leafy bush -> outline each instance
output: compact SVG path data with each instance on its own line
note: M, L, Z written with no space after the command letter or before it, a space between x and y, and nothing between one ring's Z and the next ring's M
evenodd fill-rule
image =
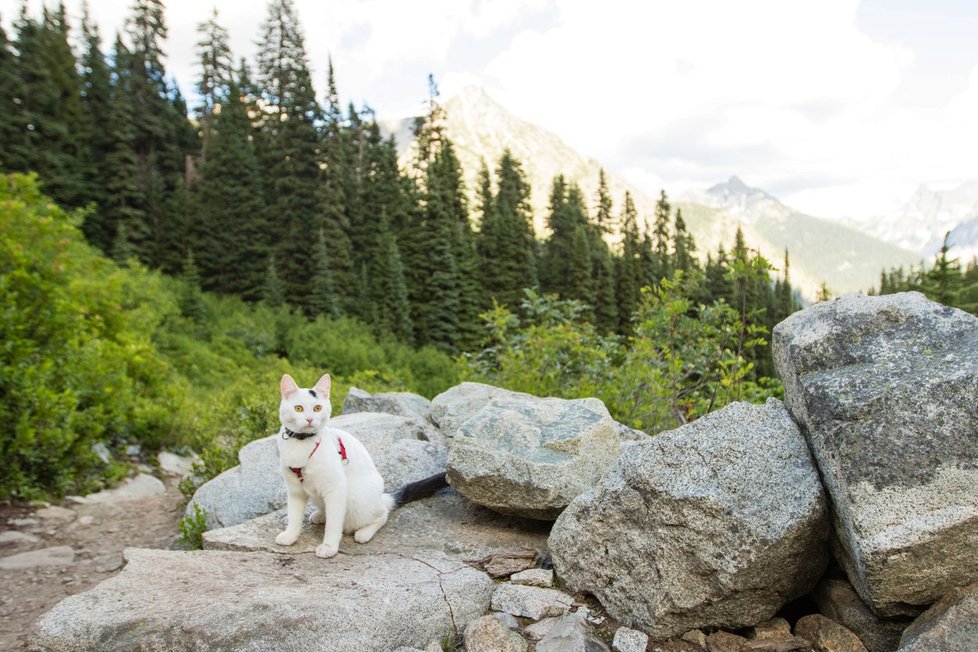
M694 305L695 282L679 274L654 288L645 288L633 322L633 335L626 340L597 333L591 324L578 321L585 305L527 291L521 320L506 308L498 306L484 315L491 334L483 350L468 361L467 376L535 395L571 398L594 396L602 399L615 419L652 434L678 426L736 400L761 401L782 391L777 379L756 378L747 354L764 342L762 329L744 323L740 315L723 301L708 306Z

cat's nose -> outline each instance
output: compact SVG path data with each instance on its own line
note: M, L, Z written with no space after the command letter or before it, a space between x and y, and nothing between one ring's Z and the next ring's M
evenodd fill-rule
M309 425L312 425L313 421L313 418L309 417L307 417L306 420Z

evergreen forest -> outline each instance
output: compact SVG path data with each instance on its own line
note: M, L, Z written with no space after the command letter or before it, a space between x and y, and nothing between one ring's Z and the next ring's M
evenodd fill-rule
M508 152L482 166L474 206L469 204L433 78L423 116L414 123L414 157L405 165L369 107L342 103L331 60L324 80L312 80L301 26L291 0L271 0L260 28L256 60L236 60L217 12L198 25L198 72L190 105L165 68L166 17L163 0L134 0L123 31L104 40L88 12L73 26L62 6L16 17L10 35L0 29L0 255L3 348L0 357L0 498L28 498L94 489L127 473L125 450L166 448L202 454L192 486L233 464L240 444L275 431L278 377L286 371L309 383L325 371L335 375L334 414L351 384L373 391L408 390L431 396L466 378L544 395L600 397L619 421L654 435L736 400L760 400L779 393L768 345L770 329L802 305L791 283L788 251L775 266L753 250L741 235L719 251L701 252L663 190L652 216L639 216L630 196L610 197L603 175L597 188L583 188L559 175L548 188L530 188L523 163ZM973 264L966 272L947 267L972 284L944 288L933 272L883 274L884 292L927 282L949 300L975 301ZM545 234L533 233L530 193L550 193Z

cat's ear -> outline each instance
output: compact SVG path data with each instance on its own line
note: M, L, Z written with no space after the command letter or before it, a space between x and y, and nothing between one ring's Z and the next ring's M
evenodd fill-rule
M299 387L294 380L289 374L284 374L280 382L280 391L283 399L287 398L292 394L298 391Z
M329 375L325 373L319 380L313 388L328 398L329 396L331 384L331 380Z

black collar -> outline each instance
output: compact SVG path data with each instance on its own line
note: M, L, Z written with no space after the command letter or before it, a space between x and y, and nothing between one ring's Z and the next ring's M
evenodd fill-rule
M291 430L287 428L283 427L284 431L282 435L283 439L296 439L303 440L314 436L318 433L314 432L308 433L299 433Z

